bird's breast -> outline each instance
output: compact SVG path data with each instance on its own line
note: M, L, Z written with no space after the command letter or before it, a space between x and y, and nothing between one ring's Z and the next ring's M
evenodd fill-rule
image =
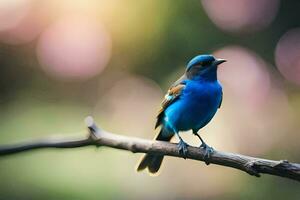
M182 97L183 103L185 106L187 110L192 111L191 115L195 115L199 116L208 115L212 112L216 112L220 104L222 96L222 89L219 83L218 82L215 82L211 83L196 83L188 84L186 89Z
M222 88L220 84L216 81L217 82L199 83L189 83L187 84L182 96L182 99L188 101L192 104L197 104L193 106L209 105L213 106L216 104L220 103L222 95Z

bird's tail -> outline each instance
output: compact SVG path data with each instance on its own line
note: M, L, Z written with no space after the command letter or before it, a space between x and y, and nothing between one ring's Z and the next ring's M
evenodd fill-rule
M150 173L153 174L157 173L160 168L161 165L163 160L164 155L156 155L149 153L147 154L145 154L138 163L137 167L137 171L141 171L147 168ZM172 137L172 135L168 136L163 136L163 128L162 128L159 133L158 133L154 139L154 140L165 141L170 141Z

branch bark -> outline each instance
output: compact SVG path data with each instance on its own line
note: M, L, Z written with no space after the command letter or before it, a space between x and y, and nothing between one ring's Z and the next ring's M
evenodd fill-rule
M18 144L6 145L0 146L0 156L4 156L35 149L48 148L72 148L88 146L103 146L130 151L134 153L149 153L177 157L183 157L179 152L176 144L159 141L154 141L131 137L123 136L111 133L98 128L91 117L88 117L86 121L89 130L89 134L87 136L80 138L59 138L55 139L51 138L20 143ZM258 177L262 174L268 174L287 178L300 181L300 164L296 163L291 163L286 160L277 161L258 158L232 153L223 152L215 150L210 159L209 163L234 168L246 172L251 175ZM204 150L194 147L189 146L188 149L187 159L191 159L195 160L204 161Z

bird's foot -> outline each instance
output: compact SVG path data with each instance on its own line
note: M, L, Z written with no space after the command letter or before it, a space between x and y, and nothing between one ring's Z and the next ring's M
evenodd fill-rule
M214 150L213 148L209 146L205 143L203 143L200 145L200 149L201 148L205 150L204 158L203 158L206 164L207 165L211 164L210 163L210 158L212 153L213 155Z
M179 154L183 156L184 159L186 159L188 151L187 147L189 146L181 139L178 144L177 147L178 145Z

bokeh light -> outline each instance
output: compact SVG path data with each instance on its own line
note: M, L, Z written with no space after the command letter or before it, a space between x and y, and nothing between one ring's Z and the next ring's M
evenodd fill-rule
M209 130L215 130L211 133L222 132L222 135L218 136L214 135L216 143L225 141L225 148L230 148L234 147L240 152L244 152L253 155L259 155L270 150L272 145L284 137L284 132L283 127L287 127L290 122L289 105L285 94L271 75L268 69L268 64L259 56L250 50L239 46L228 46L214 52L214 55L219 58L225 58L229 61L220 66L218 72L219 79L223 86L224 98L222 108L216 117L217 123L208 126ZM270 129L272 136L272 140L269 140ZM279 116L285 116L284 120ZM252 147L255 142L255 148Z
M161 100L163 96L161 90L157 84L151 80L141 76L136 76L123 74L122 78L112 85L111 89L106 93L101 95L100 100L96 107L95 111L95 115L98 115L100 113L110 119L110 123L114 124L114 126L118 128L114 131L121 131L126 132L130 135L140 136L144 134L146 137L151 138L154 133L154 127L156 115L160 105Z
M25 16L20 21L16 26L9 28L1 32L0 33L0 40L1 42L9 44L14 45L24 44L32 41L38 37L39 33L43 30L44 26L45 28L46 20L43 12L39 10L34 10L31 8L30 12Z
M202 0L202 4L210 19L220 28L226 31L233 32L251 32L259 30L264 28L272 22L276 15L279 7L280 1L278 0Z
M43 32L37 46L37 55L40 63L45 72L55 77L62 79L86 79L94 76L101 72L106 66L109 60L111 52L111 39L106 29L101 24L97 23L92 19L78 16L67 17L60 20L51 25L45 32Z
M29 10L30 10L31 4L31 0L1 0L0 3L0 31L3 31L14 27L27 15Z
M298 29L294 29L290 30L283 35L279 41L276 48L275 52L275 56L276 64L279 70L284 77L290 81L291 81L299 85L300 85L300 28L296 28Z
M219 78L221 82L225 84L231 94L232 98L237 100L246 104L245 107L251 110L258 109L261 104L265 100L270 88L270 76L265 62L257 55L253 52L249 50L242 47L236 46L228 46L215 52L214 55L221 58L225 58L229 61L219 66Z

